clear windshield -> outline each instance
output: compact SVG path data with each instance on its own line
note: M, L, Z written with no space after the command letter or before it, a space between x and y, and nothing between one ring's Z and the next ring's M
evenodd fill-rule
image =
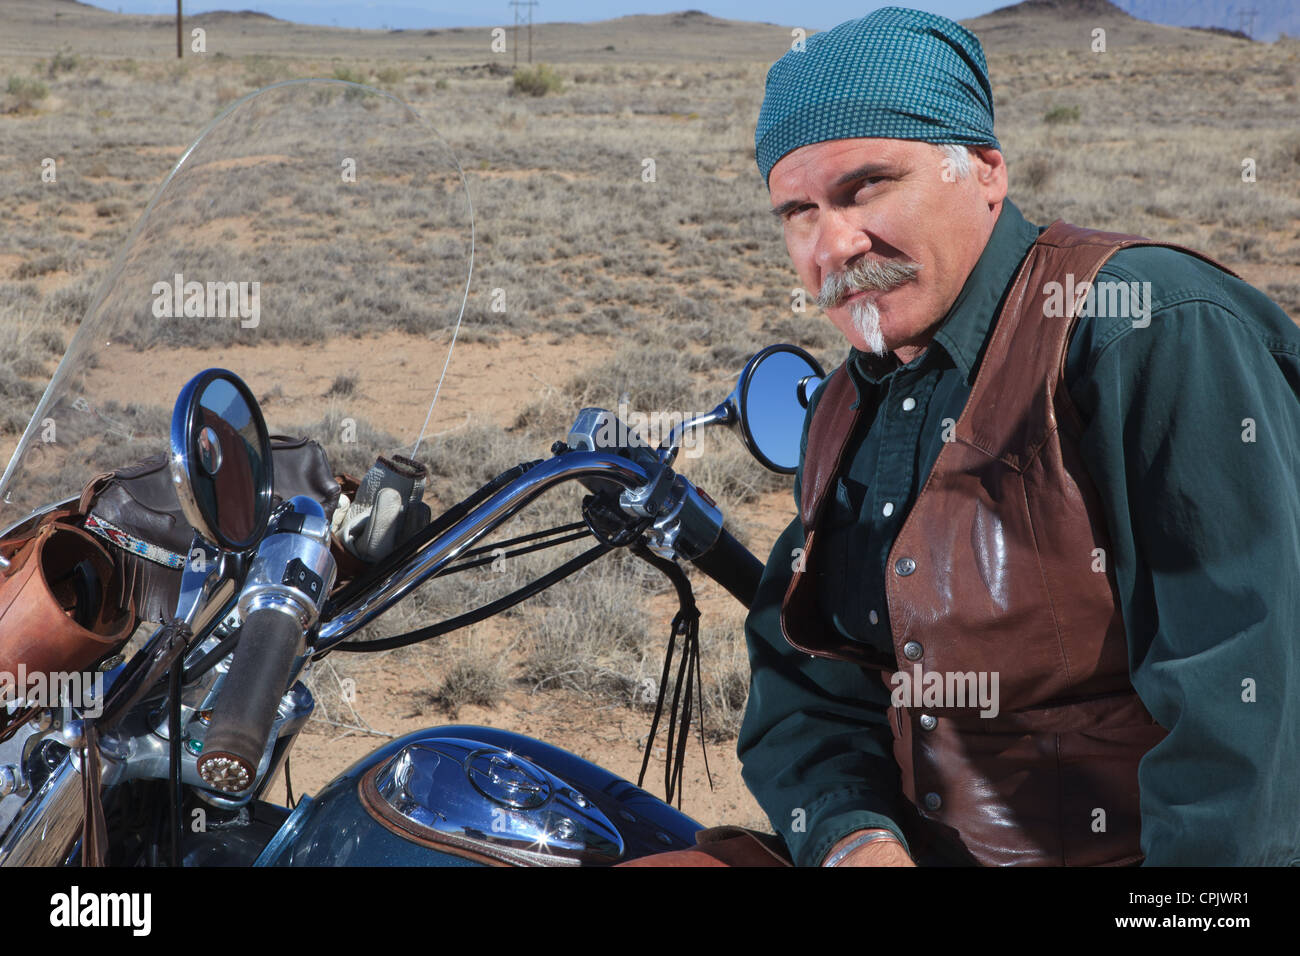
M378 454L412 453L440 427L436 401L462 321L472 265L473 225L468 191L457 162L437 132L393 96L353 84L320 79L277 84L234 103L201 134L173 169L109 269L0 480L0 529L51 502L76 494L88 478L166 450L173 403L184 382L206 367L224 367L243 377L259 398L271 433L313 437L328 449L334 469L361 475Z

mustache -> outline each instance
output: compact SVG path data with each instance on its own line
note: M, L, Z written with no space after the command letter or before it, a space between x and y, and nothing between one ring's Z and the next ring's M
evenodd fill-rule
M920 264L913 261L868 260L864 259L845 270L828 275L824 281L817 300L819 306L824 309L836 307L848 296L864 291L887 291L913 279L921 268Z

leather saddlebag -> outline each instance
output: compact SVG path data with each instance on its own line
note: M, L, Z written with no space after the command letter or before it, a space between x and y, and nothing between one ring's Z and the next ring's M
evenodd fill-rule
M0 551L12 564L0 574L0 671L15 676L21 663L28 673L74 672L83 670L115 649L133 633L137 621L132 604L120 604L113 558L97 539L61 519L46 521L32 536L0 543Z
M170 479L166 455L159 454L116 472L97 476L85 485L79 506L87 530L109 542L125 594L130 594L141 620L162 621L175 614L184 566L195 535L183 514ZM298 495L308 495L322 504L328 521L342 492L339 481L332 475L323 449L313 440L272 435L272 452L275 481L273 505Z

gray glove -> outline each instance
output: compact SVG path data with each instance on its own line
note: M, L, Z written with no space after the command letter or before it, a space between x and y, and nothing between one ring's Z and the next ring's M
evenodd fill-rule
M348 504L341 500L331 524L334 535L349 552L367 563L379 561L431 520L430 508L422 502L427 471L423 463L398 455L389 458L379 457L360 483L355 500Z

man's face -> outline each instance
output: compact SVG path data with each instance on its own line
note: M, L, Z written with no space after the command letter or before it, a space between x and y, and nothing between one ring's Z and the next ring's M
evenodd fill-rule
M982 147L970 155L971 172L964 178L956 177L944 152L933 144L903 140L859 138L810 144L788 153L773 168L768 181L773 210L782 221L787 249L805 289L821 298L826 314L854 347L867 352L895 351L904 363L919 355L955 300L989 238L1006 194L1006 171L999 151Z

